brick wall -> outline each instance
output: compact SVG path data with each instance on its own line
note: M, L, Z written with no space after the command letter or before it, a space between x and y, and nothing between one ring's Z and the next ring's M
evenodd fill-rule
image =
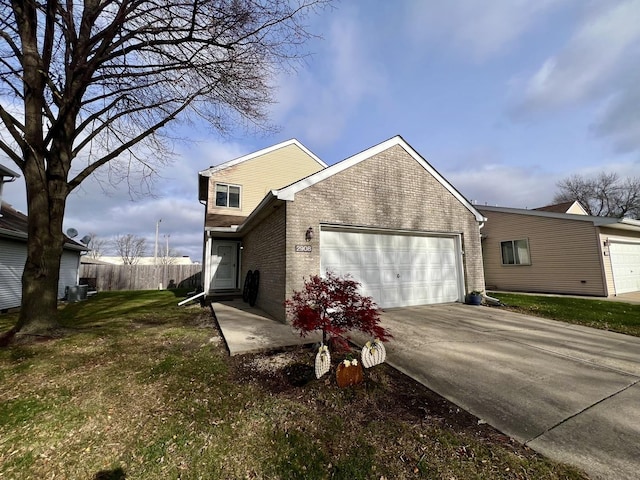
M296 194L294 202L287 202L286 243L286 294L301 288L305 278L320 272L320 223L444 233L461 233L464 258L465 290L484 289L482 257L479 228L473 214L419 164L400 146L394 146ZM296 244L311 244L312 253L295 253ZM311 242L305 242L304 234L309 226L313 227L316 235Z
M285 276L286 263L285 240L285 205L281 205L243 237L243 244L241 268L241 286L243 286L247 271L259 269L260 273L260 281L256 306L278 319L284 322Z

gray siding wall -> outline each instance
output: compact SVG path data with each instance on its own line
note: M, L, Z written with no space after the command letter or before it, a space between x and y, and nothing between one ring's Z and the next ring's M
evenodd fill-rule
M26 246L24 242L5 239L0 239L0 310L19 307L21 302L21 279L26 259Z
M364 227L461 234L464 253L465 290L484 289L484 283L479 226L473 214L419 164L400 146L394 146L296 194L294 201L287 203L286 284L286 295L290 296L294 290L301 289L305 279L314 274L320 274L320 224L351 225ZM298 244L310 244L313 248L311 253L297 253L294 246ZM311 242L305 242L305 232L311 226L316 234Z
M80 255L76 252L70 251L63 251L61 261L58 288L58 298L63 298L65 295L65 288L68 286L73 286L78 284L79 276Z
M21 281L27 254L25 242L6 239L0 239L0 310L19 307L21 303L22 285ZM79 259L79 252L74 251L64 250L61 260L60 273L58 285L58 298L63 298L65 293L65 287L69 285L76 285L78 281Z
M256 306L268 313L280 321L284 321L285 313L284 303L286 261L285 250L286 215L286 205L279 205L277 209L245 235L242 240L243 248L242 252L240 285L244 286L247 270L260 270L260 282Z
M540 217L500 212L483 211L480 206L479 210L489 219L481 232L487 237L482 242L485 271L485 281L488 288L492 289L531 292L540 292L603 296L607 296L599 237L595 227L589 222ZM501 252L501 241L528 239L531 259L531 265L502 265Z

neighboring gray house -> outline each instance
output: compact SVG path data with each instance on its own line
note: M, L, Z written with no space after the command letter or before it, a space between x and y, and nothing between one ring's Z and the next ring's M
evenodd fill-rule
M20 306L21 302L22 288L21 279L27 255L26 243L27 237L27 216L15 210L8 204L3 202L0 198L0 312ZM78 284L78 279L81 252L87 248L68 238L65 244L61 262L60 276L58 286L58 297L63 298L65 294L65 287ZM2 184L7 183L18 177L18 174L0 165L0 195L2 191Z
M280 320L286 321L283 303L294 291L302 288L305 278L330 270L338 274L349 274L362 283L363 293L371 296L382 308L448 302L463 302L468 291L484 289L480 228L485 219L473 206L399 135L328 167L298 142L293 140L200 172L200 200L206 204L205 221L203 288L207 294L240 289L249 270L260 270L260 285L256 305ZM281 164L288 165L284 170L285 176L302 164L310 170L306 175L286 181L273 174L283 169ZM260 185L261 195L259 199L248 196L256 191L255 182L264 182L266 175L250 174L262 171L269 172L271 185Z

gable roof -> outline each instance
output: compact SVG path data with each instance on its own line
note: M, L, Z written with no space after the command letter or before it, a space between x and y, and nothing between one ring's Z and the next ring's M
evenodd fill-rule
M201 202L206 200L208 193L208 179L216 173L237 165L289 146L296 146L313 160L319 164L323 168L328 167L325 163L296 139L291 139L263 149L237 158L208 168L198 173L198 197Z
M459 192L414 149L399 135L397 135L385 141L311 175L281 189L272 191L272 194L281 200L294 200L295 194L361 162L396 145L401 147L476 217L476 221L481 222L485 220L479 211Z
M577 201L569 201L556 204L549 205L533 209L533 210L553 212L560 213L568 213L574 207L583 212L578 214L588 215L588 214L582 205Z
M627 218L605 217L576 214L560 213L536 209L530 210L517 208L490 206L479 206L478 209L482 212L492 212L516 214L520 215L542 217L560 219L564 220L589 222L598 227L602 226L624 230L640 231L640 220L636 220Z
M217 172L264 155L291 145L295 145L325 169L327 165L301 143L296 139L291 139L263 149L243 156L208 168L199 172L199 175L209 177Z
M12 208L10 204L1 201L0 208L1 215L0 218L0 237L11 238L26 241L28 229L28 217L24 214ZM64 247L75 250L88 251L87 247L64 235L65 241Z

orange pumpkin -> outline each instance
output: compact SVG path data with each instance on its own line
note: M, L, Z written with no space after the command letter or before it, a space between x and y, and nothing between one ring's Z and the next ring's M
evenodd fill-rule
M343 361L337 367L336 375L337 383L340 388L359 384L363 382L363 370L361 364L359 363L356 365L351 364L347 367Z

